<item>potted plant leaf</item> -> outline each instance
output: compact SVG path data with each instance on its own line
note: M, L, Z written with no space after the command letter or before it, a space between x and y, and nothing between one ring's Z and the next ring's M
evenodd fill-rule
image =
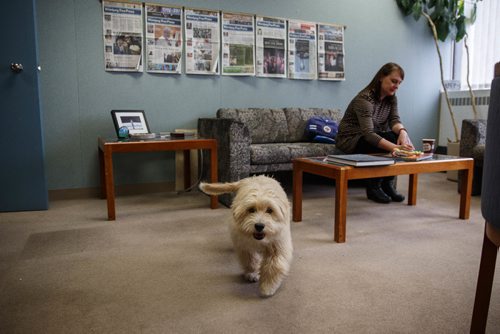
M476 16L477 3L482 0L467 0L470 5L470 10L466 13L465 0L396 0L398 6L405 16L412 15L416 21L423 17L427 20L433 36L439 60L441 78L441 82L448 108L454 130L455 137L453 141L448 138L448 143L455 143L458 148L459 138L458 128L452 108L444 78L443 63L439 45L439 41L445 42L448 38L453 38L456 43L464 39L467 61L467 83L471 100L474 118L477 118L477 112L474 95L469 80L469 55L467 43L467 26L474 23Z

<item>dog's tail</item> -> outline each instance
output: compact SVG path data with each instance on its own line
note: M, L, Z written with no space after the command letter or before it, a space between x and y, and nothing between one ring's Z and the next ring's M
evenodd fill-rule
M240 181L236 181L238 182L226 183L207 183L201 182L199 186L200 190L207 194L212 195L220 195L220 194L236 192L239 189Z

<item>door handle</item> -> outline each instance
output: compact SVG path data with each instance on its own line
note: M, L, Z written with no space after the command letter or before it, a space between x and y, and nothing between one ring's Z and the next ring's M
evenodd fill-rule
M23 71L23 69L24 69L22 64L15 63L11 63L10 67L13 72L15 73L19 73Z

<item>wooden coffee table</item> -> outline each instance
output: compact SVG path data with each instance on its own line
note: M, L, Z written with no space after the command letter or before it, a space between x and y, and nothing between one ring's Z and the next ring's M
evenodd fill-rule
M139 140L119 141L115 139L106 139L98 137L98 147L100 166L102 196L107 199L108 220L115 220L116 218L113 167L113 153L136 152L169 151L183 150L184 154L184 183L186 188L190 186L190 149L207 150L210 152L210 180L212 183L217 182L218 178L217 173L217 141L214 139L192 138L180 139L165 139ZM212 195L210 198L210 207L213 209L217 208L217 196Z
M415 162L398 162L393 165L387 166L363 167L354 167L323 162L321 158L299 158L293 160L293 221L298 222L302 221L302 195L303 173L308 173L323 176L335 180L335 209L334 232L334 240L339 243L345 242L346 236L347 188L349 180L404 175L409 175L408 199L408 205L416 205L418 173L424 173L439 172L451 170L458 170L460 174L460 196L459 219L469 219L473 171L473 159L443 155L434 155L432 159Z

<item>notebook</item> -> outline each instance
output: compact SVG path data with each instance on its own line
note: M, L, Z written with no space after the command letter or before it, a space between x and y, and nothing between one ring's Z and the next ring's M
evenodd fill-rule
M343 164L353 166L359 167L370 166L379 166L390 165L395 163L394 159L381 156L370 155L366 154L347 154L343 155L328 155L325 159L326 162L330 162Z

